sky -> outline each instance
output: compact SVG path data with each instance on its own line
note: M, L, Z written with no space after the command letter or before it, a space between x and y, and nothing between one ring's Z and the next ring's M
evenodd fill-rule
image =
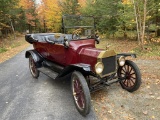
M37 5L38 4L41 3L41 0L36 0Z

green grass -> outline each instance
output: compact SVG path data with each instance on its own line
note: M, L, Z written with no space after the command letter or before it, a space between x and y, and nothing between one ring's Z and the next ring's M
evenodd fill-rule
M13 48L17 47L21 45L21 43L15 43L11 45L11 48Z
M5 48L0 48L0 53L6 52L8 50Z
M13 48L17 47L21 45L21 43L14 43L9 46L12 48ZM1 47L0 49L0 53L6 52L8 50L6 46L5 47Z
M26 43L25 39L24 41L24 36L20 35L22 36L15 38L17 39L10 38L13 36L6 37L8 38L3 39L3 42L1 38L0 40L0 53L3 53L10 50L10 49L15 48L22 45Z

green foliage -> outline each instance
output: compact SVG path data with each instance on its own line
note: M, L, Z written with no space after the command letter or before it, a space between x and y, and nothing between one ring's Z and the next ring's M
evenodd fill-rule
M22 32L26 30L26 20L25 11L21 8L16 8L14 9L10 12L11 16L11 20L12 20L15 31Z
M6 52L8 50L5 48L0 48L0 53Z
M21 4L23 6L20 6L20 3L23 0L0 0L0 30L2 34L3 35L7 36L8 33L13 33L13 31L23 32L27 30L25 29L29 29L27 25L29 21L30 23L31 21L31 25L29 26L35 26L36 22L38 22L38 19L36 17L37 15L35 11L36 11L35 0L27 1L27 2L29 3L25 3L26 1L23 1L25 4ZM33 7L31 8L25 9L29 6ZM33 6L31 3L29 2L33 2ZM34 19L31 17L34 16Z
M120 0L97 0L94 4L91 0L87 2L87 5L85 9L82 9L82 13L87 15L91 15L96 16L97 28L100 32L105 33L113 34L114 35L117 30L118 32L118 29L123 29L127 27L127 24L130 28L131 27L130 23L133 18L133 15L128 13L128 11L132 8L129 6L124 6Z
M136 30L136 23L134 13L134 7L131 1L128 3L123 3L122 0L95 0L95 2L92 1L94 0L87 0L86 7L81 9L81 13L87 15L91 15L96 16L97 28L100 32L115 35L115 34L117 31L121 31L123 35L123 37L128 37L128 31L135 30ZM149 0L151 1L147 1L147 17L146 22L147 24L156 23L156 26L159 25L160 21L155 20L159 17L160 19L160 12L159 10L160 6L160 2L157 0ZM138 22L141 22L141 26L142 26L143 18L144 1L142 0L134 0L136 5L138 9L137 9L139 17L141 17Z
M157 28L156 24L150 24L148 29L150 30L148 31L156 31L157 29Z
M4 27L8 27L8 25L10 21L10 17L12 16L11 11L12 10L13 10L16 5L18 1L16 0L0 0L0 29L2 29Z
M66 0L62 1L59 1L59 5L60 5L62 9L61 10L63 14L71 14L72 15L79 14L79 10L80 6L79 5L78 0Z

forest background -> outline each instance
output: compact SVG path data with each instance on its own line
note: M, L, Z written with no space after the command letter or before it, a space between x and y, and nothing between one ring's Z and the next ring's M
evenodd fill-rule
M101 34L101 38L117 39L122 40L137 40L137 45L142 51L144 50L151 51L159 46L160 42L159 38L160 34L160 1L158 0L98 0L43 0L39 1L31 0L0 0L0 43L3 43L3 38L6 38L12 34L15 38L17 33L24 33L28 32L28 33L51 32L61 32L61 18L63 14L81 15L85 15L94 16L96 20L96 28L99 32ZM154 48L146 46L148 45L153 44L154 42ZM160 53L156 54L160 56ZM3 47L1 44L1 48Z

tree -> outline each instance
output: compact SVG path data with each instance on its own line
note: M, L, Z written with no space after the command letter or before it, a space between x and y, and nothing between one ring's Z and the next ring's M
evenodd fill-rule
M134 6L134 10L135 16L137 27L137 33L139 45L140 45L143 50L144 48L144 42L145 34L146 26L146 22L147 18L151 18L150 17L149 13L151 12L159 6L159 2L158 5L155 5L154 2L156 1L152 0L148 1L149 0L132 0L132 2Z
M121 6L120 7L121 2L118 0L104 0L106 1L102 0L88 0L86 3L86 5L84 9L82 9L82 13L86 15L90 15L95 16L97 25L97 29L101 32L104 33L108 32L108 33L113 35L114 37L114 35L117 30L117 25L118 27L120 23L119 22L119 10Z
M61 8L62 13L65 14L70 14L75 15L76 14L80 14L79 10L80 12L80 4L78 0L59 0L59 4ZM81 0L80 2L82 2Z
M14 31L13 26L11 19L12 16L11 11L12 10L14 10L16 5L18 1L16 0L1 0L0 3L1 1L0 8L0 30L3 35L7 35L9 32Z
M60 31L61 17L61 12L58 5L58 1L56 0L55 1L51 0L42 0L42 2L40 6L38 8L38 19L39 17L41 27L45 28L44 29L43 33L44 31L45 33L47 28L50 31L54 32L58 32Z
M36 27L37 15L36 11L36 7L35 0L20 0L19 6L23 8L25 12L26 23L28 26L29 32L32 33L33 26L34 27Z

